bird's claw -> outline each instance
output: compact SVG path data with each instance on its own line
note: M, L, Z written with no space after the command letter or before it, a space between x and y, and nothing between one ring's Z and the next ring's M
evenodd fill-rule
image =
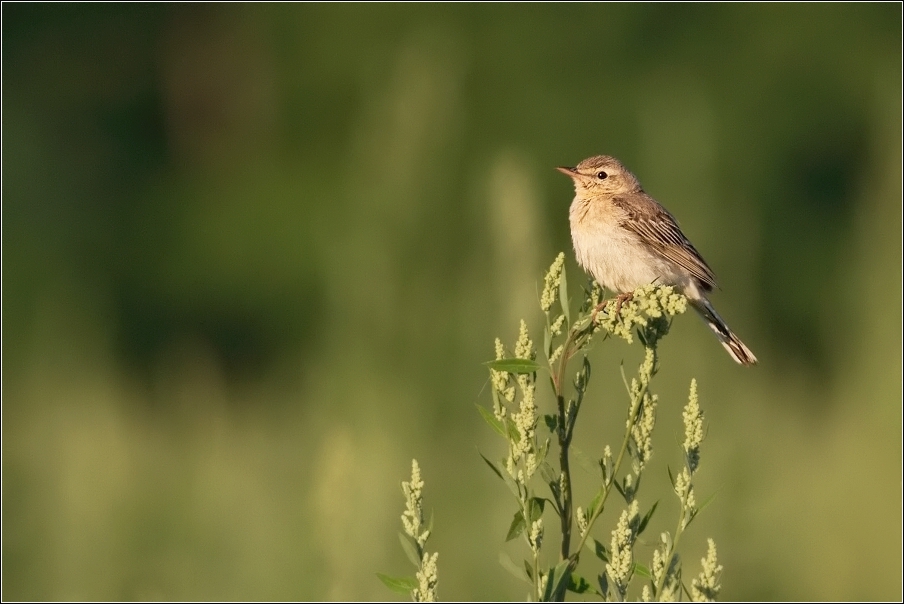
M623 303L633 299L633 293L629 292L617 294L615 298L602 301L597 305L592 314L592 322L597 322L597 316L599 312L606 308L609 303L615 301L615 316L619 315Z

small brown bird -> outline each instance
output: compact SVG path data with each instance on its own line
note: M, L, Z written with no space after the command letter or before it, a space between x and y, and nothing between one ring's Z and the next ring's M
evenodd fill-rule
M570 208L570 222L573 244L579 264L607 289L620 293L619 301L627 298L634 289L652 283L675 286L680 289L699 313L734 360L747 367L757 363L756 357L728 327L712 306L706 296L716 285L714 273L681 231L675 218L643 190L637 178L614 157L602 155L586 159L574 167L560 167L556 168L573 179L576 194Z

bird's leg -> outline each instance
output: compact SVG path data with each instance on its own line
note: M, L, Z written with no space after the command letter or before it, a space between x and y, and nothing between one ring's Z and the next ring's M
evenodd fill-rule
M633 299L633 292L620 293L613 299L608 299L601 302L597 305L592 314L591 322L595 322L597 314L605 308L608 304L614 300L616 304L615 311L616 316L619 314L622 304Z
M597 305L594 310L591 316L591 324L597 323L597 316L600 311L603 310L609 301L610 300L604 300Z
M633 292L626 292L617 295L615 299L616 303L615 314L616 316L620 313L621 307L624 302L629 301L633 299Z

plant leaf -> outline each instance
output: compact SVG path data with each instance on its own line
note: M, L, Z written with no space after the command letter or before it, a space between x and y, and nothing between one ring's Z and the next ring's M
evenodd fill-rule
M605 573L601 573L598 577L598 582L601 588L601 593L603 594L603 598L607 600L608 588L608 581L607 577Z
M505 483L509 488L512 493L518 500L522 500L521 486L515 480L515 479L507 473L502 474L502 478Z
M586 388L589 383L591 375L591 366L587 354L584 354L582 364L582 370L584 374L584 391Z
M639 563L634 563L634 572L638 575L644 578L652 580L653 578L651 571L643 565Z
M377 577L390 589L398 593L405 594L410 594L414 589L418 587L418 582L415 578L407 577L393 577L380 573L376 573Z
M494 404L494 408L498 407L502 407L506 406L500 400L500 393L495 387L491 387L492 398ZM475 405L479 407L479 406L476 402Z
M481 405L475 404L478 410L485 421L491 428L501 436L507 438L507 433L502 423L497 419L493 413Z
M399 536L402 547L409 559L416 567L420 568L421 560L421 547L412 537L399 531Z
M598 459L598 465L600 469L600 474L605 485L610 479L610 469L606 463L605 457Z
M548 359L552 352L551 347L552 336L549 325L549 320L547 315L547 325L544 329L543 334L544 339L543 348Z
M620 366L621 375L623 383L629 396L629 397L633 397L632 391L627 379L624 368L624 363L622 362Z
M543 599L545 601L551 601L554 595L562 593L567 586L570 575L569 569L571 562L567 559L560 562L550 571Z
M555 472L551 465L547 462L543 462L540 466L540 471L542 479L548 484L553 483L553 484L558 482L558 476Z
M510 421L506 421L505 424L507 432L508 438L512 443L517 443L521 441L521 436L518 431L517 427L515 426L514 422Z
M542 515L545 507L546 499L538 497L533 497L530 501L529 507L530 509L530 519L532 523L538 520Z
M609 563L609 556L606 547L600 542L594 538L590 538L592 539L586 542L585 541L585 546L592 551L593 551L596 556L604 562Z
M588 508L588 514L598 514L597 509L601 502L604 494L606 490L605 487L601 487L591 502Z
M698 509L695 509L691 510L687 518L686 518L684 526L686 528L692 523L696 516L699 511Z
M708 497L697 507L696 512L698 513L702 511L715 499L717 492L715 492Z
M567 287L566 271L563 266L559 288L559 300L563 313L565 316L565 322L566 326L571 325L568 294Z
M570 448L574 459L584 471L591 475L599 475L600 473L597 465L581 450L572 444Z
M653 505L651 509L645 515L641 520L638 526L637 535L641 534L645 529L649 521L653 515L658 505L659 501L656 501Z
M525 521L521 511L519 510L514 516L510 528L506 537L506 541L509 541L519 536L523 532L526 527Z
M480 456L499 478L504 480L503 476L499 469L497 469L495 465L478 450Z
M597 595L602 596L602 594L590 583L582 577L572 573L568 583L567 590L580 594L585 593L589 591Z
M530 563L527 559L524 559L523 562L524 569L528 577L532 582L533 579L533 570Z
M533 360L528 359L510 358L485 362L484 365L492 369L499 371L504 371L515 374L528 374L537 372L543 365Z
M545 460L549 450L550 439L547 437L542 445L538 448L537 455L537 459L539 463L543 463Z
M618 480L613 480L613 484L622 497L627 501L627 497L624 490L623 489Z
M504 568L514 576L519 579L528 583L531 583L531 579L526 574L523 569L519 568L505 552L500 552L499 557L499 561L503 568Z
M572 332L576 333L581 334L586 330L591 327L592 315L589 314L579 318L572 327Z

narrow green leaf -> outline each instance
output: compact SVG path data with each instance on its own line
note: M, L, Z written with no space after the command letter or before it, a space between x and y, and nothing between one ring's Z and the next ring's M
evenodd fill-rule
M573 382L576 394L576 407L579 408L582 403L588 387L590 378L590 364L587 355L584 353L582 363L582 369L577 373Z
M505 424L509 440L513 443L517 443L521 441L521 436L518 431L517 427L515 425L512 421L506 421Z
M491 428L501 436L507 438L507 434L502 422L499 421L491 411L479 404L475 404L478 410L485 421Z
M602 595L603 594L603 599L607 599L608 589L608 579L605 573L601 573L603 574L598 575L598 582L600 586Z
M636 477L636 480L630 485L630 489L629 493L627 488L626 491L630 498L627 503L633 502L635 496L639 490L640 486L642 480L644 475L641 474Z
M530 518L532 523L541 518L547 500L545 498L533 497L530 501L529 505L530 513Z
M605 487L601 487L590 504L588 508L588 514L598 514L597 509L600 505L603 497L606 490Z
M622 497L627 501L628 498L625 492L620 484L618 480L613 480L613 484Z
M499 371L504 371L516 374L527 374L534 373L543 367L543 366L534 360L526 359L510 358L485 362L486 367Z
M420 545L410 536L399 531L399 536L403 551L405 552L409 559L416 567L420 568L422 553Z
M526 526L522 512L518 511L514 516L509 530L506 537L506 541L509 541L519 536L524 530Z
M502 473L502 478L505 483L509 488L512 493L518 500L522 500L521 486L517 483L513 477L508 474L508 472Z
M715 492L705 499L697 508L698 513L702 511L715 499L717 492Z
M564 588L567 586L570 575L570 560L566 559L561 561L555 568L550 571L543 599L545 601L551 601L554 596L564 592Z
M692 510L688 516L685 521L685 528L687 528L692 523L696 516L699 511L699 510L695 509L693 510Z
M585 542L585 546L593 552L598 558L604 562L609 563L609 557L607 549L603 544L594 538L592 538Z
M525 574L524 570L518 567L505 552L500 552L499 557L499 561L503 568L504 568L514 576L519 579L528 583L532 582L530 578Z
M524 569L528 577L532 582L533 579L533 569L532 569L530 561L524 558L523 563Z
M559 300L563 313L565 316L565 322L566 326L571 325L570 312L567 285L566 271L563 266L559 288Z
M418 582L415 578L407 577L393 577L380 573L376 573L377 577L390 589L398 593L405 594L410 594L414 589L418 587Z
M638 526L637 533L638 535L642 533L645 529L649 521L653 515L658 505L659 501L658 501L653 504L651 509L647 512L641 520Z
M624 363L622 362L620 366L620 370L623 383L629 396L629 397L633 397L632 393L631 388L627 379L624 368Z
M580 334L586 330L592 327L591 323L592 315L588 314L578 319L572 327L572 331Z
M542 479L548 484L553 484L558 482L558 475L553 468L548 462L545 462L540 465L540 471Z
M573 458L584 471L591 475L599 475L598 466L580 449L573 444L571 444L571 451L573 454Z
M504 480L503 476L499 469L497 469L495 465L478 450L480 456L499 478Z
M684 581L680 581L680 585L684 594L688 601L693 601L693 595L689 589L688 588Z
M661 534L664 536L664 541L665 551L669 552L673 552L673 543L671 535L667 530Z
M496 408L500 406L505 406L500 399L500 393L495 387L491 387L491 390L494 407L492 408ZM481 405L475 403L478 407Z
M552 351L551 347L552 335L550 330L548 314L547 317L547 325L544 329L543 334L544 341L543 346L547 359L551 356Z
M549 450L550 439L547 437L542 445L538 448L537 455L537 459L538 463L543 463L545 460Z
M557 481L552 481L554 482L547 483L553 496L554 506L557 515L561 518L563 513L562 506L563 505L562 498L562 494Z
M641 564L635 562L634 567L634 572L638 575L643 578L652 580L653 578L651 571L648 568Z
M544 602L549 602L553 601L553 577L554 569L550 569L547 571L540 573L541 578L544 574L546 579L544 592L539 601Z
M545 424L551 433L555 433L556 429L558 425L558 416L553 414L544 414L543 419Z
M569 579L567 590L575 593L582 594L588 592L588 591L599 596L603 595L590 583L582 577L572 573Z

